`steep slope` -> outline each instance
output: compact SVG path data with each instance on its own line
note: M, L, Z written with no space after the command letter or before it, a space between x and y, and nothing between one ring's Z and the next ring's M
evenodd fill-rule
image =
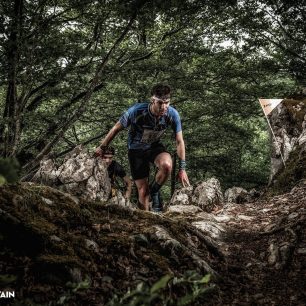
M47 304L80 305L128 305L172 305L204 305L281 305L284 300L293 305L302 305L305 300L306 246L306 185L304 181L290 192L267 200L243 204L227 204L211 213L206 213L200 209L197 213L171 212L159 215L105 203L81 200L49 187L23 183L16 186L2 186L0 190L1 268L1 290L15 290L16 298L5 302L22 301L23 305ZM193 220L211 225L206 229L200 230L190 224ZM138 285L138 289L129 293L124 301L118 298ZM207 286L207 279L201 278L207 273L213 276ZM153 284L166 275L163 279L154 288ZM134 297L134 304L129 303Z
M30 306L34 303L46 304L50 302L55 304L61 300L66 300L65 305L103 305L115 295L122 295L144 281L149 288L164 275L184 277L188 270L196 281L209 272L216 281L219 275L215 271L222 260L222 255L218 251L213 242L187 223L177 221L161 216L112 204L108 205L101 202L83 201L50 187L24 183L14 186L0 186L0 212L1 248L0 259L2 283L1 291L12 289L16 291L16 300L22 301L29 300ZM188 284L178 283L165 290L172 299L176 300L188 293ZM156 300L160 301L161 294L159 291Z

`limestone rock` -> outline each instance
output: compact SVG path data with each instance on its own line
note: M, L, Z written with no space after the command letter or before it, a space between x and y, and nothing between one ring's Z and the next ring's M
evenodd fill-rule
M202 231L207 234L214 239L220 239L225 232L225 230L221 225L216 222L206 221L208 220L205 220L201 221L193 222L192 225L194 225L194 226Z
M57 167L54 160L50 159L46 159L42 160L40 167L32 179L32 181L56 188L68 193L85 199L105 201L108 200L111 191L111 187L106 166L102 160L91 156L88 151L81 146L77 146L73 151L66 155L62 164Z
M174 205L170 206L167 212L183 214L186 214L191 215L199 213L203 211L200 207L193 205Z
M202 210L210 212L216 206L223 204L223 195L221 189L220 182L216 178L212 178L200 183L194 188L192 186L188 187L185 187L175 191L170 202L170 206L175 205L181 206L184 205L193 205L198 207Z
M302 132L297 141L299 146L305 145L306 141L306 121L304 121L305 123L305 127L304 127Z
M284 163L288 161L290 153L296 149L299 146L305 145L306 141L305 131L306 123L306 99L300 100L288 99L284 99L273 111L269 117L268 116L275 138L271 135L272 152L271 153L271 160L270 183L273 182L275 175L284 167Z
M190 203L190 199L192 195L193 191L193 187L191 186L189 187L184 187L175 191L172 197L171 201L171 205L189 205Z
M74 157L74 156L71 157L64 162L58 169L59 174L58 177L62 183L79 182L81 182L90 178L93 174L94 162L96 161L86 152L80 152L80 154Z
M52 159L44 158L40 163L40 167L38 171L37 171L32 179L33 182L35 182L50 186L55 186L58 182L58 173L57 168L54 161Z
M95 241L88 239L83 240L85 241L85 246L87 249L91 249L95 251L96 252L98 252L99 248L98 244Z
M269 247L269 253L268 262L271 266L272 265L276 264L279 260L280 255L279 253L279 249L275 243L271 243Z
M116 195L111 198L111 199L107 202L111 204L115 204L126 207L130 208L132 209L137 207L129 201L131 200L129 200L125 199L121 192L117 190Z
M225 202L243 204L241 203L249 202L250 200L250 196L247 190L244 189L240 187L234 187L227 189L225 192L224 199L225 197Z
M220 182L216 178L212 178L200 184L194 189L192 197L192 203L198 206L202 209L207 212L212 211L212 210L215 206L222 205L224 201L223 194L222 194Z

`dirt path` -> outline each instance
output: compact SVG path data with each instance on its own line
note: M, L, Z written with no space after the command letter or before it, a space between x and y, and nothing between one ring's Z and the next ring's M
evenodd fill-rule
M2 288L13 288L16 293L16 302L29 300L29 305L55 305L65 297L67 305L105 305L116 294L122 296L131 288L136 288L142 281L147 289L139 291L139 297L150 299L150 287L166 274L187 278L186 271L197 271L201 279L206 272L221 278L216 284L218 289L204 303L198 299L196 305L306 305L306 184L301 185L288 193L268 200L245 204L228 204L212 213L206 213L196 206L188 205L181 205L161 215L154 214L116 205L82 201L49 187L27 184L22 184L15 186L1 186L0 191L0 265L2 273ZM195 294L195 290L185 291L190 287L171 284L158 293L155 304L147 304L142 305L162 305L159 301L164 301L171 297L173 301L172 305L187 293ZM84 288L74 291L67 284L83 284ZM183 208L189 209L189 213L184 213ZM100 224L98 231L93 225Z
M220 304L237 305L306 305L306 194L306 186L302 185L293 189L290 193L275 197L269 200L245 204L232 204L215 213L215 219L222 230L219 238L222 242L222 251L226 254L227 262L226 271L223 272L225 276L225 283L221 284Z

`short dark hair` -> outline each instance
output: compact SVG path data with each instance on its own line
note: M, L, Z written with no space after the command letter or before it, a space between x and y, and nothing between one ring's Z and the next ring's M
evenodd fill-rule
M171 89L168 85L163 84L159 83L159 84L154 85L151 91L151 95L153 96L154 95L158 97L162 97L168 95L170 95Z
M102 155L109 154L114 155L115 153L115 149L113 147L109 146L100 146L101 152L102 150Z

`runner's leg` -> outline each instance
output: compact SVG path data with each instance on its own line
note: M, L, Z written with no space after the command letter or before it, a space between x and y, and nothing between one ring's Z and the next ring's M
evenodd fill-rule
M133 178L138 192L138 196L139 208L145 210L149 210L149 188L148 184L149 170L149 161L142 150L129 150L128 154L131 172Z
M138 199L140 207L143 210L149 211L149 189L148 178L145 178L141 179L135 180L135 183L137 187L138 193Z
M154 162L158 170L157 174L156 174L154 182L150 185L150 194L152 201L152 210L156 212L162 212L163 208L163 205L160 193L160 189L162 186L164 184L171 174L172 168L172 162L171 155L167 152L161 152L155 157Z
M158 169L158 171L155 178L155 182L159 184L159 185L163 185L167 180L170 177L172 169L172 162L171 155L167 152L161 152L163 153L158 154L154 161L155 164Z

